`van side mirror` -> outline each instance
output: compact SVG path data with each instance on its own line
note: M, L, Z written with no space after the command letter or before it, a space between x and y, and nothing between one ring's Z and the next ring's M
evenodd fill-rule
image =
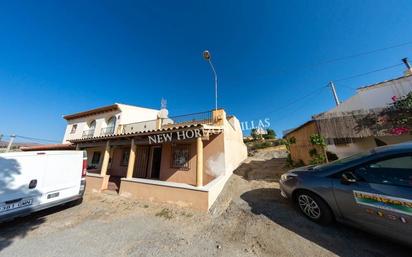
M353 173L354 172L349 171L345 171L347 172L342 173L341 179L341 183L346 185L355 183L357 182L357 178L356 177Z

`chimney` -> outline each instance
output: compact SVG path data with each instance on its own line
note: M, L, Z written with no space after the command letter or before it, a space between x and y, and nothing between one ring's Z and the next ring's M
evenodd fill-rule
M405 72L404 73L405 76L412 75L412 70L411 65L410 65L407 57L405 58L402 59L402 60L406 67L407 68Z

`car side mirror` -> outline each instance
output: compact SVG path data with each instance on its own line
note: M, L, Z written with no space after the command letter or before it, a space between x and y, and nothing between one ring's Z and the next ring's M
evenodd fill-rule
M354 172L348 171L343 173L342 174L341 179L341 183L346 185L355 183L357 182L357 178L356 177L353 173Z

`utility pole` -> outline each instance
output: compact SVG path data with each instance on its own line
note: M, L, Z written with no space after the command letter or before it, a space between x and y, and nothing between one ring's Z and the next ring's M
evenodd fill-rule
M330 81L329 83L329 87L331 88L334 98L336 105L337 107L340 103L340 101L337 94L335 86L333 82L334 81Z
M10 136L10 140L7 147L6 152L9 152L13 143L14 140L16 136L17 135L13 134Z

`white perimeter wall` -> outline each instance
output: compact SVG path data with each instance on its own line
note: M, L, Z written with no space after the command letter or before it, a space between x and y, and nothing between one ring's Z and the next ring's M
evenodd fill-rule
M209 191L208 195L209 203L209 209L217 198L223 189L227 181L233 173L233 172L247 157L247 148L243 141L243 135L240 124L239 120L235 117L231 117L230 121L224 120L224 150L225 174L217 178L210 183L206 186Z
M354 143L338 145L328 145L327 150L337 154L339 158L342 158L358 153L371 150L377 146L375 142L374 137L368 137L360 139ZM412 135L404 135L400 136L389 136L375 137L389 145L393 144L404 143L402 142L412 141Z

